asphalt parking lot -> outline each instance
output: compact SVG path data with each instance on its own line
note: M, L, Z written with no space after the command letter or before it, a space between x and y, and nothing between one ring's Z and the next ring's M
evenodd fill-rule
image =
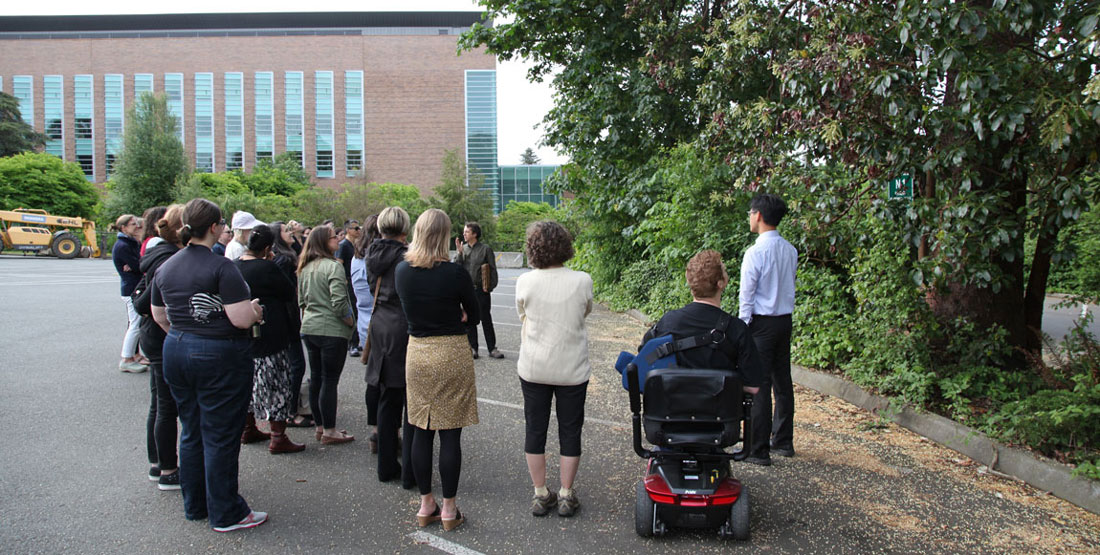
M256 529L229 534L214 534L205 523L185 521L178 492L162 492L146 479L145 422L149 401L149 377L118 372L118 353L126 323L116 273L108 260L0 257L0 414L7 425L0 428L0 542L5 553L203 553L216 552L439 553L685 553L756 549L779 553L1100 552L1100 518L1027 486L989 473L961 456L839 401L799 388L795 456L767 468L738 464L732 470L753 490L752 539L746 543L721 542L712 532L675 532L661 539L641 539L633 531L634 483L642 477L643 463L631 450L626 397L611 365L619 350L634 348L644 329L634 320L599 307L588 320L593 367L577 490L584 507L574 519L529 516L531 490L524 463L522 399L515 370L520 328L512 297L517 271L502 271L500 288L493 295L493 313L504 361L483 356L476 362L481 423L463 431L463 471L458 500L469 522L452 532L414 526L417 496L395 484L379 484L368 448L362 364L349 358L341 383L339 422L359 439L348 445L321 447L306 429L291 429L292 438L309 446L304 453L271 457L261 443L241 447L241 492L255 509L270 512L270 522ZM556 435L552 428L547 453L556 452ZM549 470L550 487L557 487L556 467Z

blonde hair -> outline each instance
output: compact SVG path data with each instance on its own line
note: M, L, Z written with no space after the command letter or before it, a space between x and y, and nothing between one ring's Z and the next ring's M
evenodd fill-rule
M386 207L379 215L377 221L377 228L382 235L388 237L397 237L401 235L407 235L410 227L410 219L408 214L402 207Z
M429 209L420 215L415 223L413 240L404 256L411 266L421 268L432 268L437 262L448 260L449 256L448 242L451 228L451 221L445 212L438 209Z

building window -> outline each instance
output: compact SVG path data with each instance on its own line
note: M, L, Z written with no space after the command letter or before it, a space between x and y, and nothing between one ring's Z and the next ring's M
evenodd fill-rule
M196 154L195 167L197 172L204 173L211 173L215 171L214 141L214 116L213 73L196 73L194 82L195 114L195 146Z
M105 152L105 168L108 179L112 173L116 155L121 150L123 138L124 120L124 79L122 74L108 74L103 77L104 97L104 130Z
M94 75L83 74L74 76L74 131L76 160L89 181L95 181L95 164L94 153L95 149L94 124Z
M304 122L304 104L303 71L285 71L285 139L286 151L297 153L299 165L303 167L302 162Z
M347 70L344 78L345 90L345 142L346 146L345 159L345 168L346 176L351 177L359 175L363 168L363 151L365 147L364 136L364 125L363 70Z
M499 189L500 183L499 167L497 163L497 119L496 96L496 70L467 70L465 76L466 134L466 157L467 169L470 175L477 173L484 178L482 189L489 193L492 198L495 212L499 212L501 208Z
M21 75L17 75L13 77L12 95L18 99L22 120L33 128L34 126L34 99L33 94L34 80L33 76Z
M154 75L149 73L139 73L134 75L134 89L135 101L144 93L154 93Z
M274 78L272 72L255 72L254 79L255 146L256 150L255 157L257 163L263 160L273 161L275 144L274 131Z
M316 155L316 177L334 178L333 158L334 138L334 110L333 71L316 71L314 80L315 94L315 133Z
M46 136L45 152L64 159L65 155L64 126L64 88L63 75L45 75L43 79L44 132Z
M534 202L536 203L543 202L556 207L560 201L558 196L543 191L543 183L557 170L559 166L541 165L520 165L518 166L500 166L500 191L502 208L506 208L509 203L516 201Z
M244 117L243 94L243 73L237 72L226 72L224 76L225 100L225 111L226 170L232 170L243 169L244 162L243 157L243 121Z
M177 138L183 143L185 138L184 127L184 81L182 73L166 73L164 78L165 80L165 92L167 96L168 106L169 111L177 120Z

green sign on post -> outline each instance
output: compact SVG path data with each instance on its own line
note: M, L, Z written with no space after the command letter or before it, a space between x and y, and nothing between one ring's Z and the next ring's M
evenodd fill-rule
M898 177L894 178L889 181L888 196L889 199L912 199L914 194L913 191L913 181L910 174L903 174Z

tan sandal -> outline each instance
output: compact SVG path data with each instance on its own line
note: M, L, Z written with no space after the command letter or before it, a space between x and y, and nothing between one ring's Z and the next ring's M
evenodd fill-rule
M452 530L458 527L466 521L460 511L457 508L456 510L455 518L451 519L441 518L443 530L448 531Z
M437 504L433 513L429 515L416 514L417 522L418 527L426 527L433 523L441 520L441 507Z

